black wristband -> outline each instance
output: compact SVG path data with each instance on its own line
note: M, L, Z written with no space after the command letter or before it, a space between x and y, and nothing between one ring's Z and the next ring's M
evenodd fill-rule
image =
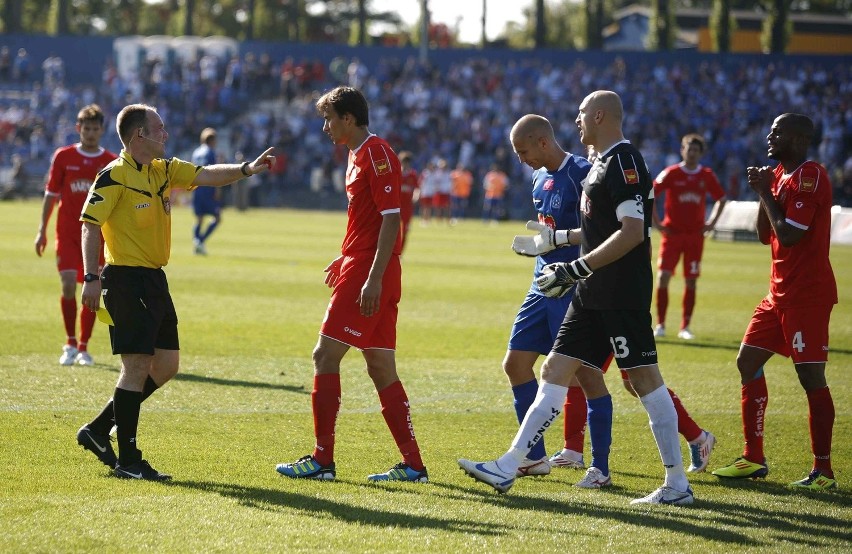
M247 161L240 165L240 170L244 176L251 176L252 174L247 170L249 165L249 161Z
M85 284L86 283L100 280L100 276L98 274L88 273L86 274L85 274L83 279Z

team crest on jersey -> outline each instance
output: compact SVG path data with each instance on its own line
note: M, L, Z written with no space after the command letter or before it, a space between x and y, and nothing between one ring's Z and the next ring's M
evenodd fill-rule
M806 192L812 192L815 187L815 179L812 177L804 177L803 175L801 182L801 191Z
M170 198L168 197L163 197L162 202L164 211L166 215L170 215L171 211L171 207Z
M623 173L624 179L627 184L639 184L639 179L637 171L634 169L623 169Z
M557 193L552 196L551 201L551 208L555 210L556 210L560 209L561 205L561 195Z
M544 192L545 191L549 191L553 189L554 185L554 181L552 178L548 178L550 179L545 180L543 187Z
M391 166L387 158L374 159L373 163L374 169L377 175L382 175L387 174L391 172Z

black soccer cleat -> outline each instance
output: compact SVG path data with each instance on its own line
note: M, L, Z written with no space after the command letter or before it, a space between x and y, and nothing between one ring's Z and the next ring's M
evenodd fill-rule
M111 439L109 435L102 435L95 432L87 425L85 425L79 429L77 436L77 442L85 449L90 451L97 456L100 461L111 469L115 469L117 462L117 457L111 445Z
M134 479L154 481L164 481L171 480L172 476L158 472L145 460L144 460L125 466L118 464L115 466L114 473L117 478Z

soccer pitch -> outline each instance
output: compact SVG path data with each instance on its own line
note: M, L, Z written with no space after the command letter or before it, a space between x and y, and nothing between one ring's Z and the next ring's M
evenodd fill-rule
M526 232L521 221L488 226L471 219L455 227L414 224L404 256L397 357L399 372L411 400L414 424L431 480L430 484L368 483L365 475L385 470L400 460L358 351L349 352L342 366L342 409L337 425L336 482L303 482L279 477L273 466L309 453L314 443L310 403L312 372L310 356L329 296L322 270L339 252L346 214L283 210L224 211L223 223L208 244L208 257L192 256L190 208L180 206L173 211L173 253L167 271L180 322L182 361L179 376L142 405L139 440L148 461L175 479L168 484L120 481L74 440L77 429L97 414L115 386L119 360L109 353L107 328L98 322L90 345L95 367L58 366L64 334L59 307L60 289L50 246L44 259L36 257L33 244L42 205L34 201L0 203L0 353L0 461L2 486L0 552L483 552L612 551L616 552L849 551L852 547L852 379L852 247L832 247L840 300L832 315L828 377L836 408L833 461L840 491L816 494L789 491L785 484L803 477L811 466L806 399L789 360L775 356L766 367L770 395L766 423L766 447L770 473L766 481L722 482L708 473L690 476L697 502L690 507L632 506L628 502L659 487L664 474L642 405L623 390L617 370L606 377L615 407L611 461L613 487L603 490L577 489L582 471L555 469L548 477L520 479L506 496L466 477L457 467L456 458L492 459L505 452L517 428L509 387L500 367L512 321L530 282L532 260L511 253L511 236ZM727 464L741 454L740 387L734 359L746 324L768 285L769 249L763 245L707 241L692 328L696 341L659 340L662 375L700 425L718 436L709 470ZM679 321L682 276L674 276L670 293L669 324ZM545 435L548 453L562 448L561 424Z

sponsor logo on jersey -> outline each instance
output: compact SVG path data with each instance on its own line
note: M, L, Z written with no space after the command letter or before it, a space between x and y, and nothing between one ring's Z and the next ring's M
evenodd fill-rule
M804 192L810 192L814 190L815 184L815 179L812 177L802 177L801 184L801 190Z
M70 188L72 193L88 192L89 189L92 183L91 181L84 179L80 179L74 181L70 183Z
M702 196L697 193L693 192L686 192L678 195L678 201L681 203L689 203L700 204L703 198Z
M348 327L344 327L345 332L354 336L359 337L363 334L362 333L356 330L352 329Z
M144 209L150 207L151 204L149 203L141 203L143 204L138 204L134 207L137 209Z
M391 172L391 166L387 158L374 159L373 163L374 169L377 175L382 175L387 174Z
M552 190L554 186L554 180L551 178L547 179L546 179L543 186L543 190L548 191Z
M634 169L623 169L623 173L624 179L627 184L639 184L639 179L637 171Z

